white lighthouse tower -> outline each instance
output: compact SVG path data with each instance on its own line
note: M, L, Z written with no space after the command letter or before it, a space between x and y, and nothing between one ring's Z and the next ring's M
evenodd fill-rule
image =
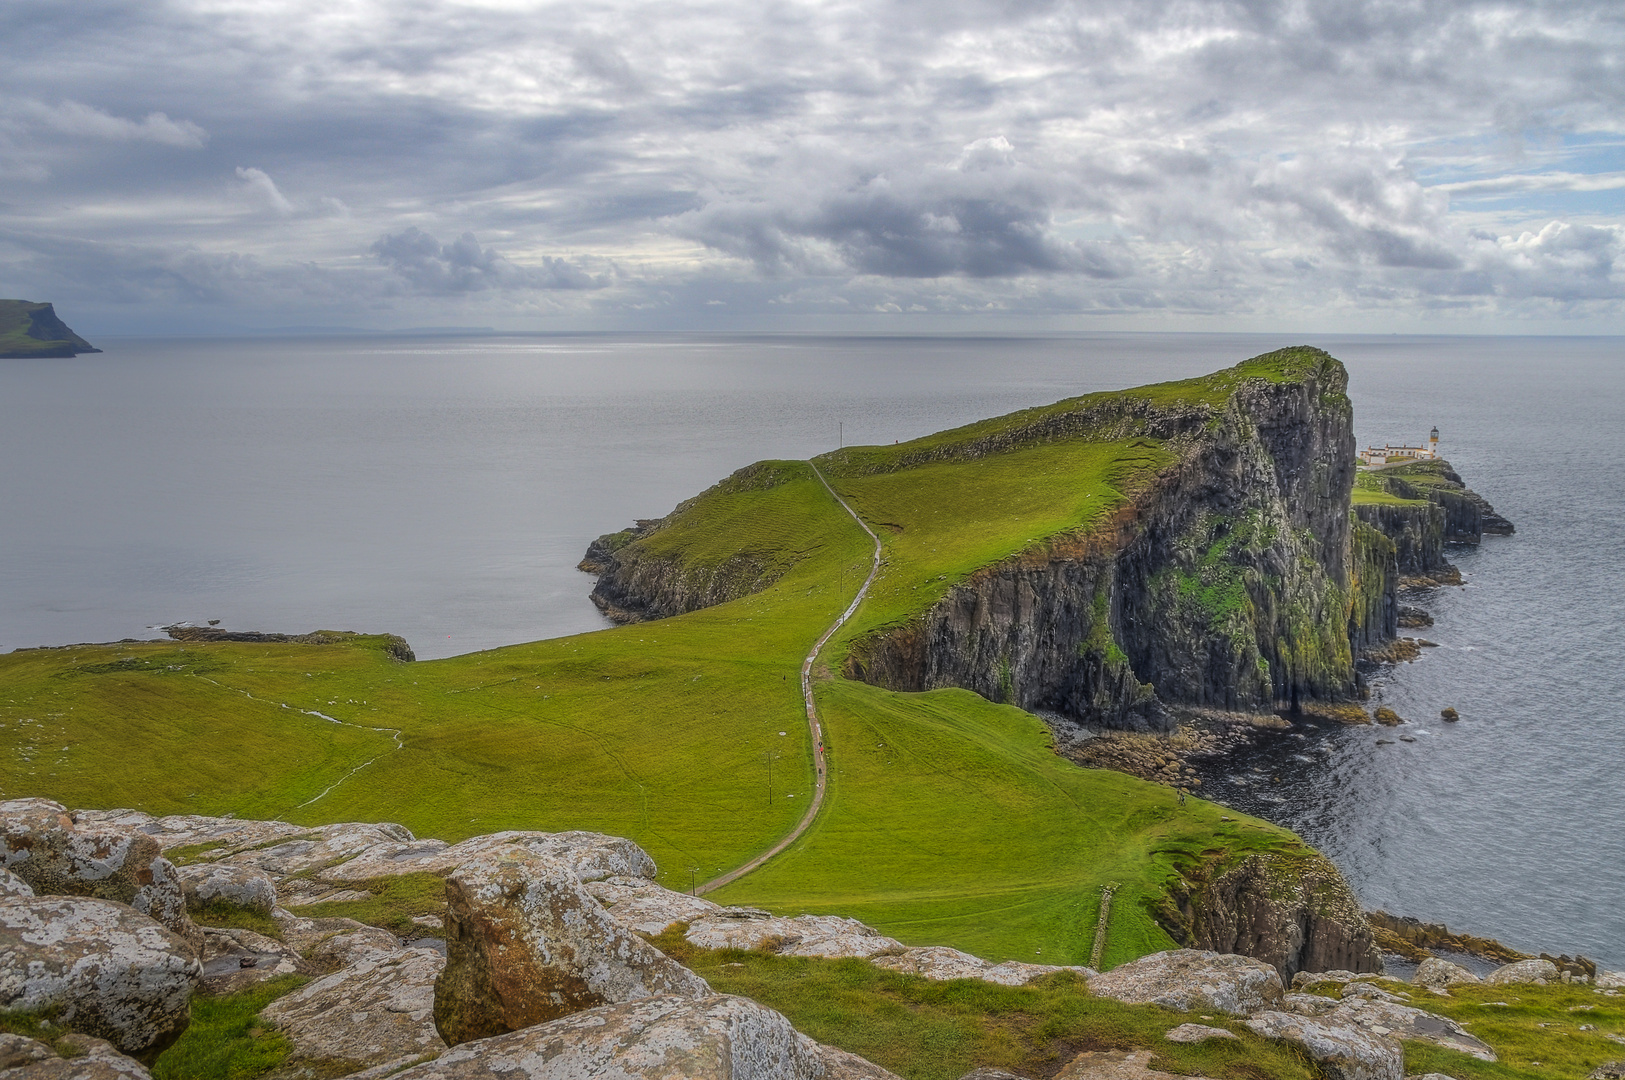
M1438 446L1440 434L1438 429L1435 425L1430 432L1428 444L1430 458L1438 458Z

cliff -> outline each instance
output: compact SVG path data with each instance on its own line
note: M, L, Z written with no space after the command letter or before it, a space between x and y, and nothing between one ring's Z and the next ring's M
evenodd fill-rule
M1242 377L1222 400L1153 402L1126 391L1124 397L1145 405L1140 424L1176 458L1135 492L1108 527L1076 542L1023 553L977 572L906 626L881 631L853 648L847 674L900 691L959 685L994 699L1111 728L1170 730L1165 703L1261 710L1306 699L1340 699L1356 694L1350 631L1353 566L1348 500L1354 472L1354 444L1344 368L1320 350L1300 349L1256 359L1285 364L1281 378ZM1105 425L1079 423L1085 439ZM1374 618L1362 607L1357 620L1362 630Z
M0 300L0 358L44 358L69 357L82 353L101 352L72 331L56 314L51 304L16 300Z
M914 609L869 625L850 644L844 671L853 678L903 692L960 686L995 701L1098 725L1139 730L1170 730L1166 704L1262 710L1358 695L1353 655L1395 633L1393 546L1349 515L1355 460L1346 371L1320 349L1298 348L1267 354L1202 379L1077 398L889 448L848 448L817 460L833 485L856 498L889 476L896 491L952 473L961 487L1039 450L1085 456L1111 450L1109 512L1033 540L930 591L920 584ZM662 519L595 540L582 567L601 574L593 598L614 619L663 617L741 596L770 584L786 563L744 542L724 557L717 550L698 556L677 537L704 507L726 508L730 493L772 480L791 463L764 463L743 471ZM900 515L872 497L861 511L875 525L901 533Z
M1479 544L1485 534L1507 535L1515 531L1511 522L1495 512L1489 502L1466 486L1447 460L1432 459L1384 469L1362 470L1356 480L1352 498L1354 511L1360 520L1383 533L1395 544L1397 573L1405 577L1451 580L1457 572L1445 555L1446 543Z

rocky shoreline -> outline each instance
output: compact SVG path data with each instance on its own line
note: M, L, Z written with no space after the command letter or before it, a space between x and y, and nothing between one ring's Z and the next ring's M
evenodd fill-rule
M1341 970L1301 971L1285 982L1275 967L1248 956L1190 949L1151 954L1101 974L1089 968L985 961L954 949L907 947L853 920L830 916L781 917L748 908L729 908L657 885L653 861L633 842L593 833L502 832L452 844L417 838L396 824L350 823L309 828L278 822L67 809L44 799L0 802L0 1013L54 1017L52 1041L0 1033L0 1072L9 1080L148 1080L150 1065L187 1029L193 995L231 991L291 973L310 980L265 1008L262 1017L292 1044L278 1080L495 1077L690 1077L696 1080L889 1080L893 1073L799 1033L785 1017L746 998L714 993L705 980L655 949L646 938L675 931L699 949L746 948L793 956L848 957L932 980L979 979L1012 987L1063 974L1085 980L1091 995L1218 1018L1296 1048L1334 1080L1402 1080L1402 1042L1421 1041L1494 1062L1496 1053L1459 1024L1410 1003L1481 979L1444 959L1425 959L1411 982ZM444 879L445 903L418 941L347 918L306 918L289 909L374 887L379 880L425 874ZM1591 982L1599 993L1618 995L1625 975L1520 958L1486 975L1487 984ZM1076 1080L1157 1079L1147 1054L1091 1051L1066 1064L1060 1075ZM1187 1022L1168 1029L1170 1042L1237 1037L1231 1029ZM227 910L260 919L268 932L202 925L196 919ZM1433 942L1443 928L1421 928L1411 938Z

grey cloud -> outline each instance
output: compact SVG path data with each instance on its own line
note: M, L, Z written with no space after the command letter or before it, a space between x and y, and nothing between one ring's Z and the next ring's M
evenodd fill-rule
M545 256L538 265L518 266L490 248L482 247L471 232L465 232L456 240L446 245L414 226L404 231L379 238L370 249L379 261L409 282L415 292L433 295L450 295L496 289L555 290L582 290L604 288L608 280L591 274L566 259Z

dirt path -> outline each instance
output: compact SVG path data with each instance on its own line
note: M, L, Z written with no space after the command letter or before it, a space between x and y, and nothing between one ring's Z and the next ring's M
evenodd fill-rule
M853 615L878 575L881 566L882 546L880 539L833 489L814 464L809 461L810 467L828 492L874 542L874 553L870 572L848 607L817 641L803 662L801 669L801 685L807 721L814 747L816 779L814 796L807 810L795 828L772 847L746 864L698 886L695 890L696 895L703 894L728 884L757 869L801 837L820 812L827 788L827 769L822 726L819 719L813 693L812 672L819 654L827 642Z

